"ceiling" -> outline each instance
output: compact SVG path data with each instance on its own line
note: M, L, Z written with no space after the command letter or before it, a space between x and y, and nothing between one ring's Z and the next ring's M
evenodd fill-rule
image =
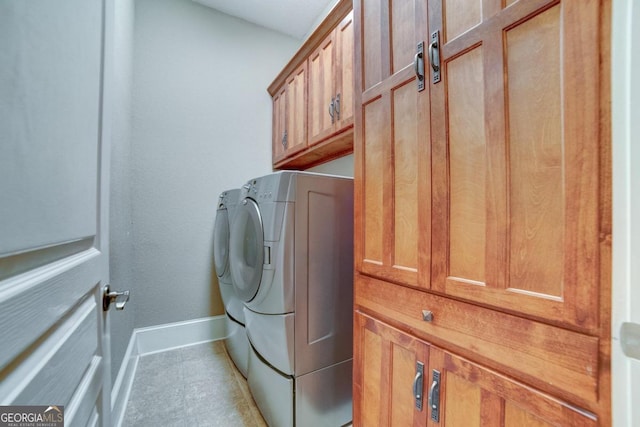
M311 28L326 10L332 4L337 2L334 0L192 0L227 14L267 28L301 39L310 32Z

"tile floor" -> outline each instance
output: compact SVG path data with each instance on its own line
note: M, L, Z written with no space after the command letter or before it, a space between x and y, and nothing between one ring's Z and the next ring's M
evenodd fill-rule
M246 381L235 367L228 355L222 341L216 341L140 357L122 426L126 427L141 426L174 426L197 427L214 426L267 427L250 394Z

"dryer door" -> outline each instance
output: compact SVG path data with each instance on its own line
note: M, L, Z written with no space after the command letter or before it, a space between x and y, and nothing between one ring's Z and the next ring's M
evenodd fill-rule
M233 284L240 299L246 302L251 301L255 296L259 288L263 272L264 246L263 227L259 209L257 203L249 198L245 198L238 207L232 227L230 239L230 265Z
M214 228L214 261L216 273L219 278L222 278L226 273L228 268L229 252L229 245L230 233L228 212L226 208L222 208L217 211Z

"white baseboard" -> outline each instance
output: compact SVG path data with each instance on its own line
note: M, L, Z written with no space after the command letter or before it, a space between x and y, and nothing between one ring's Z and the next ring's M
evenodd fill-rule
M123 420L127 402L129 398L139 358L144 355L161 352L206 342L224 339L226 334L225 315L216 316L143 328L134 329L119 371L113 386L111 399L112 403L112 419L115 426L121 426Z

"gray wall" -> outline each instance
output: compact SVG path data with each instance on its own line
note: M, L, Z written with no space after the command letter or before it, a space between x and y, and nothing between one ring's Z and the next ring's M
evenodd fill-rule
M115 289L131 289L132 295L127 309L111 316L113 378L117 375L133 329L143 327L221 314L223 310L212 265L212 235L217 195L224 190L240 186L250 178L271 172L271 101L266 89L300 45L300 41L223 14L188 0L116 0L115 81L111 184L111 281ZM353 176L353 157L349 156L320 166L318 171Z
M241 186L248 178L271 172L271 101L266 89L299 46L299 41L231 17L187 0L137 0L135 12L133 76L133 121L131 151L131 209L133 257L132 298L136 299L134 326L141 327L222 314L223 310L212 266L212 236L217 195L224 190Z

